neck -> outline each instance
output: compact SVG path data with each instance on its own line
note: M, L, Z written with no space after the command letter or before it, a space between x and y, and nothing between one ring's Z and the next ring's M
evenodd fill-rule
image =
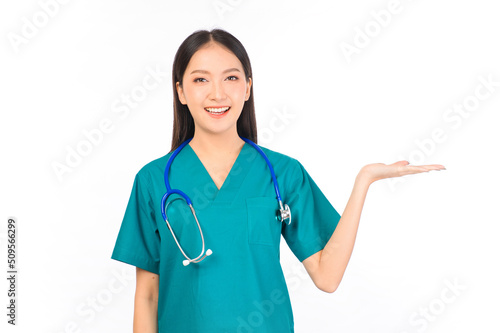
M244 141L239 137L235 127L234 131L229 131L225 133L220 133L216 134L204 132L195 132L192 140L189 144L194 150L200 153L213 155L217 155L230 153L235 152L239 152L244 144Z

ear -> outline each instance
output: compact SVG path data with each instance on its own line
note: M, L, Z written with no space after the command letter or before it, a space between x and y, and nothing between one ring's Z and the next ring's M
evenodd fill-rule
M250 96L252 83L252 79L250 78L248 78L247 87L245 97L245 101L249 101L248 100Z
M186 105L187 103L187 102L184 95L182 87L181 87L179 82L176 82L176 88L179 99L181 103L181 104Z

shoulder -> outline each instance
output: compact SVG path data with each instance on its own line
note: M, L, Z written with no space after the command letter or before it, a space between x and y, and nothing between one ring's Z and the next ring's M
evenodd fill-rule
M302 178L303 174L305 170L302 164L295 158L259 145L260 148L262 149L269 159L277 175L284 175L288 178Z
M156 182L160 179L163 179L163 176L166 165L169 158L172 153L170 153L155 159L149 162L142 166L136 174L136 180L146 185L148 185Z
M275 161L281 163L289 163L294 164L298 162L295 158L284 154L273 150L263 146L259 145L259 146L265 153L271 161Z

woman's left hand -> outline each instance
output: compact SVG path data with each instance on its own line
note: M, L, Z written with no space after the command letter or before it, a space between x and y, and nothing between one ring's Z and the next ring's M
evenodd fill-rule
M436 164L428 165L421 165L417 166L409 165L409 161L399 161L392 164L388 165L381 163L368 164L363 167L360 172L360 176L367 179L371 183L381 179L397 177L431 171L434 170L446 170L444 166Z

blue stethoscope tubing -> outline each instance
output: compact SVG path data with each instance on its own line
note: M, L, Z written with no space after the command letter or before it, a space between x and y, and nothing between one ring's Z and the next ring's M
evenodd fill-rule
M291 222L291 212L289 207L287 204L283 205L279 188L274 169L270 161L267 156L261 148L256 144L252 141L246 138L241 137L242 140L249 144L257 150L265 160L270 170L273 182L276 195L280 208L280 215L278 215L278 219L281 223L288 219L288 224L292 223Z
M164 173L164 180L166 188L166 192L163 196L161 202L161 213L180 251L186 259L182 261L185 267L191 263L198 263L213 253L211 249L207 249L205 253L205 243L202 230L191 201L188 195L177 189L171 189L169 181L169 172L172 164L178 153L193 139L191 138L182 143L172 154L167 162ZM189 258L183 250L168 220L167 211L170 204L176 200L181 200L181 198L177 198L166 204L167 199L173 194L177 194L183 198L189 207L198 226L202 242L202 249L200 254L195 258ZM274 169L269 159L262 149L252 141L246 138L241 137L242 140L249 144L259 152L266 162L269 168L272 178L277 199L280 207L279 211L280 213L277 217L278 221L283 222L288 221L289 225L291 222L291 212L289 207L287 204L283 204Z

